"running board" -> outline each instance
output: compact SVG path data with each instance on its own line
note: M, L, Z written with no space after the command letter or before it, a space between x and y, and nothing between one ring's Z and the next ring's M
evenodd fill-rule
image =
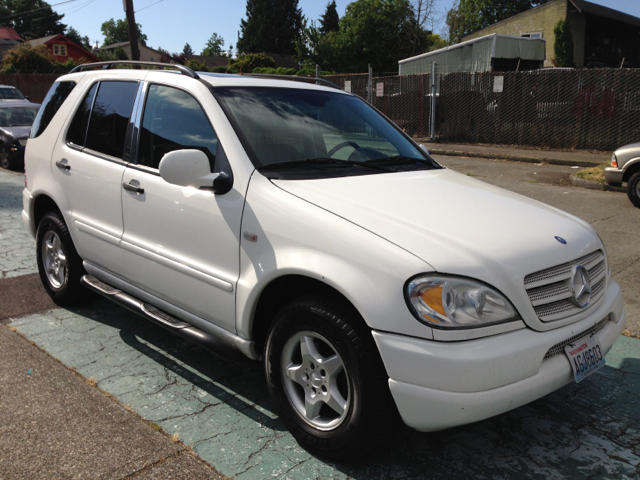
M90 275L84 275L81 279L81 283L86 287L125 308L139 315L157 325L209 351L226 360L234 360L247 359L237 349L215 336L196 328L190 324L174 317L163 311L97 279Z

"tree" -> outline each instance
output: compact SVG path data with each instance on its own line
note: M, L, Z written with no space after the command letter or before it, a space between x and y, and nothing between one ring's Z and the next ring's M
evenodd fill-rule
M329 32L335 32L339 31L339 16L337 12L337 8L335 0L327 5L325 12L320 18L320 26L319 30L322 35L326 34Z
M446 21L449 31L450 41L455 42L459 41L461 37L467 34L493 24L497 22L547 2L548 0L459 0L454 3L452 8L447 12Z
M225 56L224 47L224 39L214 32L210 38L205 45L205 48L202 50L201 55L206 56Z
M305 20L301 35L296 41L296 60L300 63L315 68L315 65L319 65L326 70L336 70L339 66L339 54L336 47L339 33L336 31L330 31L325 34L321 34L321 27L317 28L313 20L308 27Z
M190 43L185 43L185 45L182 52L182 55L186 56L190 56L195 54L192 48L189 44Z
M103 45L109 45L122 42L129 42L128 27L128 22L126 19L122 20L117 20L117 23L113 18L101 24L101 32L105 37ZM138 40L142 45L146 45L147 37L146 35L142 33L140 24L136 23L137 34Z
M296 51L296 39L301 33L303 26L303 16L301 10L298 6L298 0L247 0L246 10L247 20L241 19L241 34L237 44L237 51L247 53L264 52L293 55Z
M389 72L398 70L398 60L420 53L428 51L432 41L431 33L418 25L414 10L408 0L356 0L347 5L345 14L340 20L340 30L337 43L343 71L352 71L361 72L366 71L368 62L377 71Z
M76 29L72 27L68 27L68 28L65 34L66 37L71 40L78 45L79 45L88 50L91 50L90 40L88 36L82 36Z
M555 40L554 43L554 53L557 66L562 67L573 67L574 65L573 58L574 48L571 30L570 29L569 23L563 20L559 20L554 29Z
M60 15L54 12L49 4L42 0L3 0L0 4L0 25L14 28L23 40L27 40L39 38L54 34L63 34L67 26L59 22L65 15Z

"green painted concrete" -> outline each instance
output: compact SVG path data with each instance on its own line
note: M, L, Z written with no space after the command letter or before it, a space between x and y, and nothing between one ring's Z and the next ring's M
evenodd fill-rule
M235 364L223 361L101 299L82 308L71 311L60 309L15 320L10 324L50 354L86 377L96 377L99 387L144 417L160 425L170 434L177 432L186 444L192 444L196 452L224 475L240 479L295 478L413 479L418 478L528 478L551 479L574 478L639 478L640 472L640 340L621 337L607 357L608 366L581 383L569 385L554 394L512 412L481 422L443 432L424 434L400 427L389 441L389 448L358 461L333 464L314 457L299 447L272 411L261 364L247 361Z

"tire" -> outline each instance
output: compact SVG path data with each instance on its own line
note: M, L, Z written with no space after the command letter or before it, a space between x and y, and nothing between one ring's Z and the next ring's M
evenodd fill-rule
M86 274L81 259L76 250L66 225L64 221L58 213L50 212L43 216L39 223L36 236L37 248L37 263L40 277L44 287L51 299L59 306L69 306L80 303L90 298L89 291L84 288L80 282L81 277Z
M267 339L264 358L266 374L271 397L280 416L300 445L312 453L332 459L353 458L382 445L388 437L387 432L397 423L399 416L388 386L388 377L370 330L353 307L340 298L309 296L292 301L276 315Z
M629 199L634 206L640 208L640 172L637 172L628 180L627 185L627 194Z
M0 166L4 169L11 170L13 166L8 153L5 148L1 148L0 151Z

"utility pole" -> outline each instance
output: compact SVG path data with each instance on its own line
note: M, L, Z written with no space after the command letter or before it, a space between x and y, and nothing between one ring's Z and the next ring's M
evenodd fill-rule
M131 60L136 61L140 61L140 52L139 52L137 35L136 24L134 15L133 0L123 0L123 4L124 10L126 14L128 25L128 29L131 52Z

